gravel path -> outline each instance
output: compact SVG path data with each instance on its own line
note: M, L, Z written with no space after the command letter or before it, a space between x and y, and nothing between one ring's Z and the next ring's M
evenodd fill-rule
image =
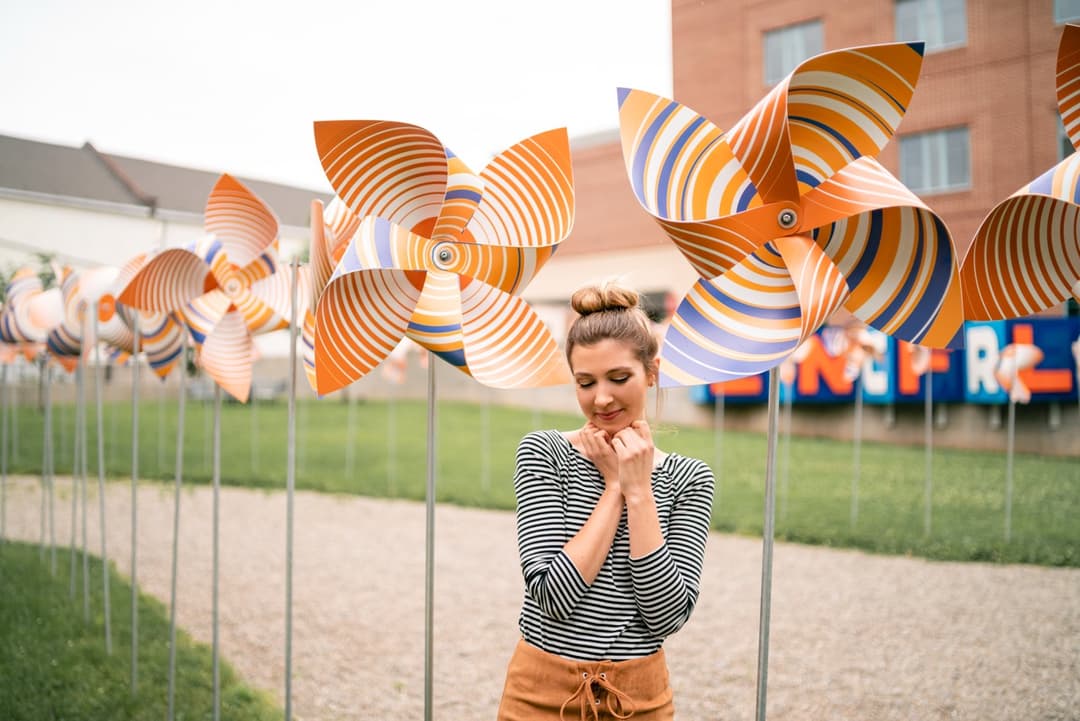
M770 720L866 719L1080 720L1080 570L933 562L779 543L775 552L768 706ZM293 717L304 720L423 718L424 506L417 503L303 493L295 497ZM437 509L435 707L438 721L493 719L507 661L516 640L516 618L522 592L511 513L441 506ZM761 541L713 533L709 541L701 598L691 622L666 643L680 719L750 719L754 712ZM221 500L221 652L244 677L283 699L285 494L225 487ZM186 488L182 498L178 622L204 643L211 638L211 489ZM143 590L168 603L173 487L149 482L139 487L138 579ZM130 573L130 484L115 482L107 486L108 554L123 573ZM8 483L7 534L26 540L38 539L40 491L37 479L20 478ZM57 537L64 544L70 532L70 482L57 480ZM91 482L90 548L99 551L96 484Z

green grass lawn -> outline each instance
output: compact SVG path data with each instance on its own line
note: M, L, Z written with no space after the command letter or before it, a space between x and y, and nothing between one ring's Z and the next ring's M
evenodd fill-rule
M1005 454L935 449L930 534L925 533L923 449L864 442L862 447L857 523L852 524L852 447L849 442L792 438L790 471L778 474L777 537L798 541L944 559L982 560L1080 566L1080 464L1074 459L1016 455L1010 540L1005 539ZM423 499L426 473L426 406L423 401L359 402L353 405L330 399L298 403L298 488L328 492ZM538 426L568 429L581 423L576 416L441 401L438 408L438 499L450 503L508 509L514 506L511 478L516 445L523 434ZM660 447L710 461L718 477L713 527L746 534L761 534L766 446L763 434L725 432L722 460L716 459L714 434L710 429L664 427L654 434ZM285 487L287 405L263 402L251 407L228 402L223 409L223 483L277 489ZM147 401L141 409L140 476L165 480L173 478L176 406ZM203 483L210 479L210 404L189 401L186 414L185 481ZM114 477L130 476L130 416L127 404L108 405L105 415L107 474ZM40 412L24 407L19 420L19 453L11 467L21 473L40 473L42 426ZM73 410L69 405L55 409L56 472L70 473ZM89 475L96 476L96 433L90 412Z
M48 563L41 563L37 547L8 541L0 547L0 719L5 721L86 720L161 720L166 718L169 622L167 609L153 598L139 596L139 664L137 693L131 693L131 587L113 572L110 583L112 655L106 655L100 559L91 560L91 616L84 620L81 590L74 599L69 596L68 552L58 548L58 574L51 576ZM212 718L211 651L178 629L176 696L176 720L181 721ZM276 721L284 716L268 696L241 683L227 663L221 663L221 718L230 721Z

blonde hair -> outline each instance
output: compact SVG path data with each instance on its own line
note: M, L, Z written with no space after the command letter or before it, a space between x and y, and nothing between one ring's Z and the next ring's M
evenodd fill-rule
M659 345L648 318L639 303L640 297L637 291L609 282L596 286L587 286L576 291L571 298L571 308L580 315L572 324L568 332L565 346L566 356L569 363L574 348L579 345L591 346L607 339L617 340L630 346L648 373L655 372Z

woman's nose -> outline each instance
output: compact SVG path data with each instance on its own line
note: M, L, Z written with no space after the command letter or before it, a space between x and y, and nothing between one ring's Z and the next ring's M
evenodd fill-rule
M600 384L598 383L595 397L595 401L598 406L604 406L611 402L612 398L612 395L609 388L604 384Z

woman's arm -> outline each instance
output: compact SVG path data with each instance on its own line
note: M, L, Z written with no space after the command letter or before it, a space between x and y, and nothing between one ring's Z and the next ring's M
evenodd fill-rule
M651 482L654 449L647 423L640 421L616 435L614 446L619 456L623 492L626 499L630 540L631 573L636 603L646 625L657 636L666 637L680 628L688 620L696 602L710 518L714 483L712 472L703 462L695 464L694 476L676 502L669 520L667 539L661 530Z
M551 452L536 435L529 435L523 440L518 450L514 483L517 500L517 526L519 551L524 579L529 593L545 613L559 619L567 618L596 577L609 551L621 515L622 499L616 479L612 480L605 474L606 488L585 524L568 542L563 543L563 526L566 510ZM593 444L594 436L585 448L597 451L598 467L614 467Z

